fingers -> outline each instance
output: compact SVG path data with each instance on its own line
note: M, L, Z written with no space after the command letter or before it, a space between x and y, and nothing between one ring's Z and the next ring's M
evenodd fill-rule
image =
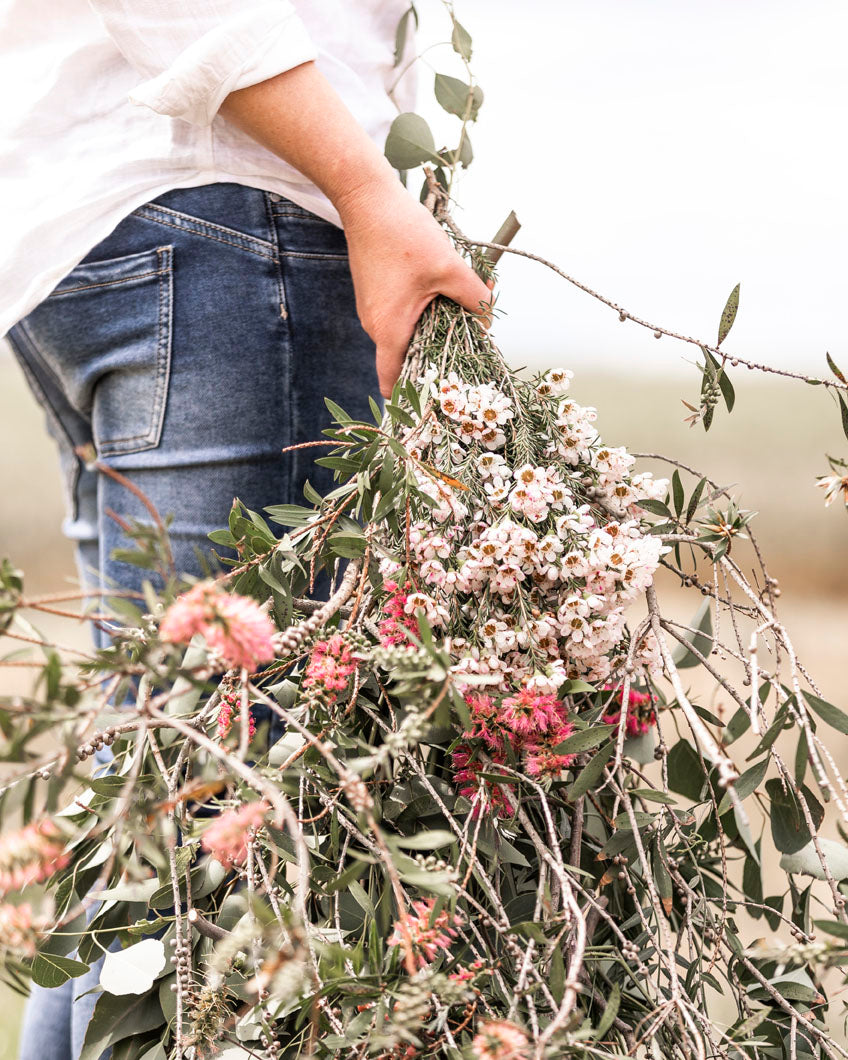
M380 325L366 328L376 341L376 366L380 393L385 398L390 398L394 386L400 374L415 325L427 302L422 302L415 313L405 320L380 321ZM484 281L462 261L458 261L457 266L438 287L438 292L455 301L474 314L485 328L491 323L491 315L485 312L485 307L492 304L493 280Z

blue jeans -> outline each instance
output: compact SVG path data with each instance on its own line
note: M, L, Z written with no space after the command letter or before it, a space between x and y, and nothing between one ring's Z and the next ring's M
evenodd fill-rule
M283 447L318 439L331 421L323 400L327 395L356 417L369 417L367 394L377 392L373 345L357 319L343 231L279 196L231 183L172 191L133 212L70 273L44 302L11 330L8 337L47 416L48 427L59 446L67 494L66 534L75 541L83 575L111 587L136 590L147 573L110 557L114 548L128 545L119 524L107 514L108 508L126 518L149 519L141 503L119 484L83 467L73 448L93 441L100 459L130 478L163 514L175 517L170 533L176 567L181 572L200 573L195 550L209 552L208 532L225 526L234 496L256 511L269 504L301 502L306 478L322 493L331 487L332 473L313 464L314 448L280 455Z
M81 577L91 585L137 591L149 573L111 557L112 550L128 546L119 523L108 515L110 509L125 519L150 520L142 504L121 485L84 467L74 448L93 442L100 459L132 480L164 516L172 514L171 543L177 570L201 575L200 554L209 552L208 532L225 526L235 496L255 511L275 503L299 503L307 477L321 494L332 486L332 472L312 464L316 450L307 449L281 455L281 448L318 439L331 421L323 400L327 395L356 418L369 418L368 394L377 393L374 348L357 319L345 237L339 229L280 196L228 183L170 192L132 212L8 336L58 442L67 496L66 533L76 544ZM97 994L73 1002L74 996L96 984L98 972L92 970L93 981L72 981L51 992L34 986L22 1035L21 1060L73 1060L78 1054Z

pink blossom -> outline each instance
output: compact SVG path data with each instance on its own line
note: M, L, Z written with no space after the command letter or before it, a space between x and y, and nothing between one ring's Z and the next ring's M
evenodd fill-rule
M408 591L412 587L408 581L402 590L396 581L385 580L383 584L384 589L390 594L383 604L382 609L386 617L380 623L378 628L381 646L387 647L398 645L405 645L411 643L408 633L418 634L417 621L414 614L407 613Z
M452 753L452 760L455 771L454 782L459 789L460 794L473 803L472 816L476 818L484 807L489 809L502 819L511 818L516 811L509 793L514 789L505 776L503 785L487 779L479 780L479 774L484 771L490 773L497 771L495 766L486 766L477 759L473 758L470 745L460 743ZM505 761L505 755L501 752L491 751L490 755L496 763Z
M525 1033L511 1021L503 1020L491 1020L483 1023L472 1043L472 1050L475 1060L529 1060L529 1042Z
M573 763L575 756L571 754L558 754L547 748L541 747L528 753L525 765L527 773L532 776L551 779L558 779L561 773Z
M351 649L340 634L334 634L329 639L316 643L306 670L303 686L307 688L319 689L329 693L336 699L335 693L344 690L347 686L350 675L355 672L357 665L352 655Z
M564 717L564 708L554 695L538 693L523 687L515 695L505 699L502 704L501 717L503 724L521 737L547 731L559 723Z
M30 904L14 905L7 903L0 906L0 938L5 946L11 950L21 952L29 956L35 956L38 933L43 924L34 921Z
M461 918L443 910L433 918L436 900L431 898L412 902L412 911L406 915L405 921L399 920L395 922L393 934L388 941L388 947L403 946L407 940L414 950L416 960L421 970L429 966L442 951L448 950L456 936L455 926L461 924Z
M484 961L478 958L469 966L458 965L455 971L449 974L449 978L454 981L460 983L469 982L475 979L484 967Z
M653 698L650 694L631 689L629 691L626 723L625 723L627 738L633 738L645 734L657 723L656 715L653 705ZM618 687L612 703L601 719L609 725L618 725L620 720L623 691L623 687ZM617 702L618 710L611 709L612 705Z
M64 842L58 828L51 819L45 818L27 825L23 829L0 836L0 896L20 890L34 883L42 882L66 866L71 856L64 852Z
M196 633L202 635L210 649L217 652L227 667L255 671L259 665L272 661L275 656L272 638L276 630L270 618L252 598L225 592L212 582L200 582L170 605L160 625L160 636L163 641L174 643L188 643Z
M234 692L222 693L222 703L219 711L217 731L218 739L223 740L229 735L234 720L240 723L241 707L240 696ZM248 707L248 735L249 739L254 736L256 727L252 712Z
M201 846L224 866L229 868L236 864L242 864L247 857L248 832L259 828L269 807L268 803L262 801L248 803L237 809L224 812L211 823L202 836Z

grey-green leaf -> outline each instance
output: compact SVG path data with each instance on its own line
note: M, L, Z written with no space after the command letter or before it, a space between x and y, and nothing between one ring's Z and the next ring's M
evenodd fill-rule
M556 754L568 754L579 753L597 746L607 740L613 730L613 726L603 725L584 729L573 733L554 748Z
M60 986L72 978L77 978L89 970L89 965L80 961L50 953L38 953L34 959L31 972L33 981L40 986L51 989Z
M452 47L457 54L461 55L464 60L469 61L472 56L472 38L463 25L454 18L451 40Z
M668 768L669 787L674 791L694 801L699 801L705 778L703 765L697 753L687 740L681 739L670 751L667 762Z
M769 757L765 757L745 771L733 785L734 791L740 801L744 800L756 790L762 782L768 767ZM731 797L728 791L723 797L719 807L719 816L727 811L731 804Z
M770 816L772 835L775 846L781 853L790 854L796 853L811 842L811 835L798 800L791 788L784 789L780 779L774 778L766 782L766 790L770 800ZM808 805L811 818L816 830L824 817L824 810L806 786L801 786L801 791Z
M819 880L826 880L824 869L812 841L793 853L785 853L781 856L780 865L786 872L807 875ZM848 878L848 848L842 844L825 838L819 838L818 842L828 868L833 878L838 881Z
M726 303L721 315L718 332L717 346L720 346L723 341L732 328L738 310L740 289L740 284L737 284L729 295Z
M409 32L409 21L414 19L416 29L418 24L417 13L414 6L410 6L400 19L396 31L394 57L394 66L397 67L401 61L404 53Z
M830 354L826 352L826 357L828 365L835 376L841 383L848 383L848 380L836 364Z
M705 600L694 617L689 624L697 633L683 632L682 637L691 643L693 648L705 657L709 656L713 646L711 614L709 600ZM673 660L679 669L693 667L700 664L700 659L682 644L678 644L673 653Z
M472 86L456 78L443 74L436 73L434 89L437 100L444 110L463 119L475 120L483 101L483 91L478 85Z
M420 116L410 111L399 115L394 119L386 141L385 153L391 165L398 170L412 169L427 161L439 161L435 151L435 144L432 133L427 122Z
M568 791L568 798L573 801L588 792L600 779L603 773L605 765L611 756L615 745L610 744L597 752L580 773Z
M80 1060L96 1060L107 1047L127 1037L149 1031L164 1023L164 1017L156 992L127 997L114 995L104 992L97 1002L88 1025Z
M808 706L829 726L842 733L848 735L848 715L832 704L808 692L804 692L803 697Z

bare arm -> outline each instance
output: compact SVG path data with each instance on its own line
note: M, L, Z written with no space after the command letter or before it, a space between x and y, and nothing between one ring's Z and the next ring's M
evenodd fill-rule
M377 346L377 369L381 392L388 397L397 378L416 323L427 304L440 293L476 312L491 296L489 288L458 255L433 217L400 185L395 172L312 61L258 84L232 92L224 101L220 113L314 182L327 196L339 212L348 242L359 320Z

